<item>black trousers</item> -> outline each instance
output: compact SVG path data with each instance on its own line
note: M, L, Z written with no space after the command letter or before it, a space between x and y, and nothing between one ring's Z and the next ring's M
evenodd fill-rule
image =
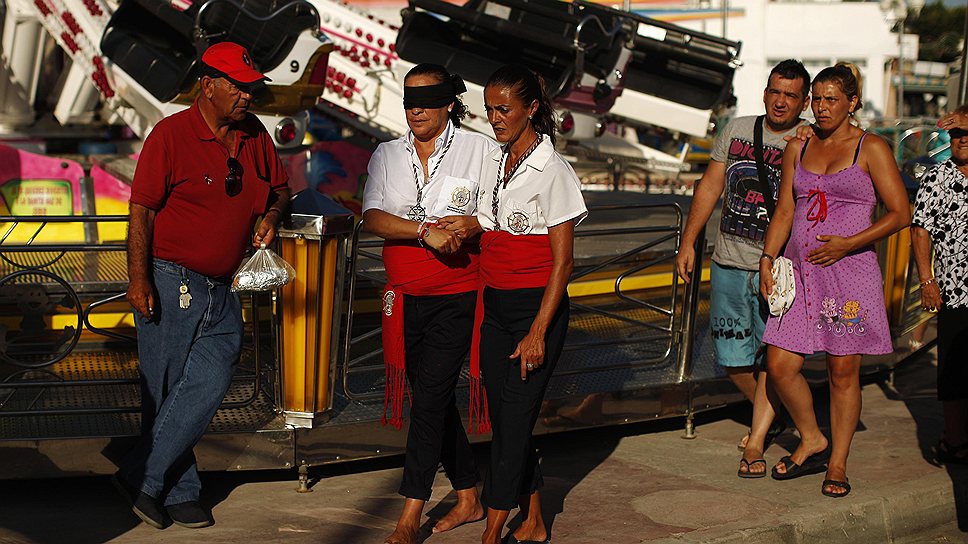
M520 380L520 359L509 360L517 345L527 334L540 306L545 288L507 290L485 288L484 297L485 315L481 330L481 369L487 397L492 434L490 470L485 478L482 500L488 507L501 510L511 510L516 506L521 495L528 495L544 486L537 455L532 443L532 433L539 414L541 402L553 371L560 357L568 327L569 305L567 294L563 297L547 331L544 362L538 369L530 373L527 380Z
M429 500L438 465L442 465L455 490L475 487L479 477L475 460L456 405L455 388L463 362L470 348L476 300L476 291L452 295L426 296L404 296L404 326L406 349L406 372L410 387L412 402L403 476L399 493L408 498Z
M968 308L960 307L948 308L943 305L939 310L937 320L937 387L938 399L942 401L964 400L968 398Z

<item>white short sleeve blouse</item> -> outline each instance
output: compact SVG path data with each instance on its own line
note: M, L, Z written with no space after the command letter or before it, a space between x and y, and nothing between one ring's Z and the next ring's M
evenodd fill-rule
M368 165L368 178L364 186L363 211L376 208L404 219L417 203L418 183L424 185L420 205L426 210L427 219L432 220L451 215L475 215L478 191L483 162L490 152L499 148L494 140L484 135L463 130L448 122L448 126L435 142L435 150L428 160L428 171L433 179L426 180L416 152L411 132L394 140L380 144L372 156ZM446 143L453 137L449 149Z
M587 209L581 192L580 181L571 166L554 148L549 138L543 137L542 141L532 153L517 170L505 186L498 188L497 195L498 212L496 219L493 212L494 190L498 182L499 170L503 177L504 162L508 159L500 148L491 152L484 161L477 204L478 220L484 230L498 230L504 230L516 235L547 234L549 228L573 219L577 226L587 215Z

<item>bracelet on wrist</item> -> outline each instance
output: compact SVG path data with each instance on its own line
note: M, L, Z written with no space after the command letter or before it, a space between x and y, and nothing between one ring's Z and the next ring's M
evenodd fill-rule
M426 247L424 241L425 236L429 233L429 227L426 222L422 222L419 226L417 232L417 238L416 238L418 242L421 247Z
M924 287L930 284L937 283L935 277L933 277L919 282L919 287Z
M773 262L774 264L775 258L767 253L763 252L765 253L761 253L760 260L766 259L769 261L772 266Z

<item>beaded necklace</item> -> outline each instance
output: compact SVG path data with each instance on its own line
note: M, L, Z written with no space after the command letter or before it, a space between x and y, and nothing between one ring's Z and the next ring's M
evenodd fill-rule
M510 145L506 146L502 155L497 174L497 182L492 193L492 213L494 217L495 225L495 231L500 230L500 221L498 217L499 207L499 190L503 187L505 189L507 184L527 158L531 155L541 142L543 138L542 134L537 134L536 138L526 152L519 157L507 174L502 177L501 172L503 171L510 153Z
M411 206L407 214L407 218L413 221L422 222L426 219L426 211L422 204L423 188L432 181L437 171L441 165L454 139L457 130L452 130L451 134L436 164L427 179L425 183L421 183L417 166L411 161L413 175L417 190L416 202L414 206Z

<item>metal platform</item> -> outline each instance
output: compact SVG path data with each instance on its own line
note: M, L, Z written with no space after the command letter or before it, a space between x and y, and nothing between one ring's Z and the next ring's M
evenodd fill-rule
M10 373L10 367L0 367L6 376L0 387L0 427L0 440L37 440L136 436L140 433L140 387L138 383L137 354L129 351L75 352L63 360L42 370L18 370ZM247 405L219 410L209 427L209 433L243 433L269 429L280 430L285 428L275 411L272 399L262 391L250 403L254 386L254 377L249 369L242 368L237 375L224 401L225 405ZM56 387L29 387L31 380L48 380L53 379L65 383ZM9 416L9 412L35 412L35 415Z
M0 278L26 268L42 269L67 281L78 294L99 294L125 292L128 283L126 255L123 251L99 251L93 252L65 251L15 252L3 252L0 261ZM14 279L18 283L39 283L43 285L53 285L49 278L32 275L23 275Z

